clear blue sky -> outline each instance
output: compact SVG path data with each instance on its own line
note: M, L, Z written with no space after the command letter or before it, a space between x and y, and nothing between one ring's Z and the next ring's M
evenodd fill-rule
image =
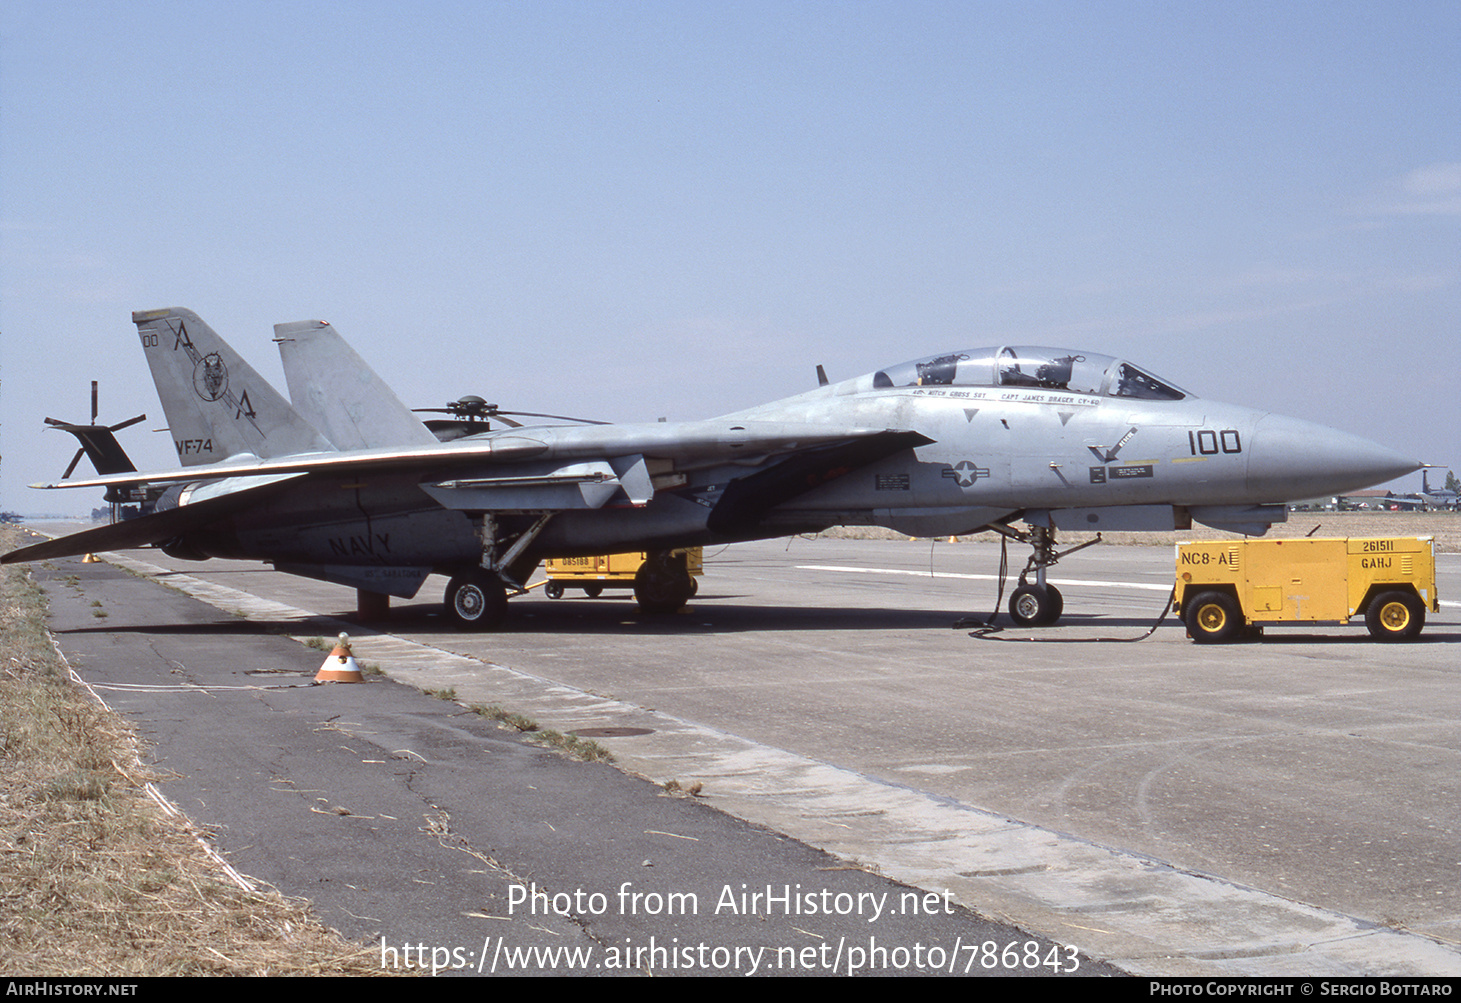
M86 419L90 379L100 379L103 421L150 415L121 438L144 469L175 465L129 312L173 305L194 308L282 390L272 323L329 319L414 407L476 393L505 406L619 420L708 417L813 387L818 362L835 380L941 350L1006 343L1047 344L1125 356L1202 396L1261 407L1354 431L1441 465L1461 466L1461 5L1452 0L1348 2L578 3L6 2L0 24L0 509L81 512L99 503L100 491L39 494L22 485L59 476L75 445L41 418Z

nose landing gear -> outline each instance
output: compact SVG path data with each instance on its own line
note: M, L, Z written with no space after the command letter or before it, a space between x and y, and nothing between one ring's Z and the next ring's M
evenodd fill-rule
M1046 581L1046 569L1054 565L1063 557L1101 542L1101 536L1063 551L1056 551L1055 527L1032 523L1026 532L999 525L989 527L1007 538L1032 545L1033 553L1019 577L1017 587L1011 595L1008 608L1012 619L1021 626L1047 626L1055 624L1063 613L1063 597L1060 590ZM1033 584L1028 581L1032 571L1035 575Z
M1009 612L1013 620L1021 626L1039 626L1052 625L1057 621L1063 610L1063 596L1055 585L1043 585L1022 585L1015 590L1009 602Z

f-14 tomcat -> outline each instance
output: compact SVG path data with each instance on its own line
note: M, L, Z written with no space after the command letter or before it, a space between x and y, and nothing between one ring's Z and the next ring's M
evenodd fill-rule
M618 425L558 423L496 428L443 441L408 410L326 322L276 325L293 407L190 310L173 308L133 314L183 467L172 472L119 474L37 487L168 485L153 514L13 551L5 563L151 544L176 557L258 559L284 571L390 596L413 597L431 572L447 575L446 610L464 626L495 627L540 560L634 550L648 552L635 594L647 611L676 610L692 591L679 548L819 531L836 525L877 525L923 537L994 529L1034 550L1009 604L1015 621L1032 626L1056 622L1063 600L1045 572L1058 559L1057 530L1170 530L1198 523L1258 535L1285 517L1285 501L1340 493L1400 476L1422 464L1373 442L1297 419L1199 398L1130 362L1084 351L1018 346L972 349L922 358L723 417L700 421Z

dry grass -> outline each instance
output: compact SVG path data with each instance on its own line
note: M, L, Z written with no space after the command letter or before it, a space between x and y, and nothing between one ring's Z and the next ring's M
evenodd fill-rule
M509 712L496 705L473 704L469 708L472 712L495 721L502 727L512 729L524 734L530 742L552 748L581 761L613 763L616 759L609 750L595 741L582 738L571 733L565 734L552 729L543 729L534 721L520 714ZM449 699L455 699L454 692Z
M312 918L307 902L238 886L221 863L206 853L187 819L169 817L145 794L146 775L127 724L73 685L44 628L44 597L23 569L7 568L0 584L0 922L0 969L9 975L100 976L382 974L376 949L348 943ZM15 546L14 531L3 531L0 550Z
M1437 553L1461 553L1461 512L1291 512L1287 523L1276 524L1267 534L1267 538L1294 538L1309 535L1335 537L1434 536ZM1193 529L1178 532L1148 533L1107 532L1103 534L1103 541L1114 545L1173 546L1177 540L1208 540L1241 539L1239 535L1194 525ZM819 535L830 538L906 540L911 538L890 530L874 527L847 527L827 531ZM998 541L998 535L986 532L957 538L961 541ZM1085 538L1086 534L1070 532L1061 534L1062 544Z

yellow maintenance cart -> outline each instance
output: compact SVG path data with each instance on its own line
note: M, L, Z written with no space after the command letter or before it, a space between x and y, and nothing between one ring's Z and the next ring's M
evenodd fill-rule
M1177 544L1175 611L1182 617L1194 642L1223 643L1264 624L1333 622L1345 623L1362 616L1372 637L1384 641L1413 640L1422 630L1427 609L1438 613L1433 537L1353 539L1338 538L1187 542Z
M695 547L654 555L638 552L547 560L545 568L548 578L544 593L551 599L562 598L567 587L582 588L589 597L597 597L607 588L633 589L639 605L649 612L671 612L683 606L698 590L697 576L703 575L703 548Z

